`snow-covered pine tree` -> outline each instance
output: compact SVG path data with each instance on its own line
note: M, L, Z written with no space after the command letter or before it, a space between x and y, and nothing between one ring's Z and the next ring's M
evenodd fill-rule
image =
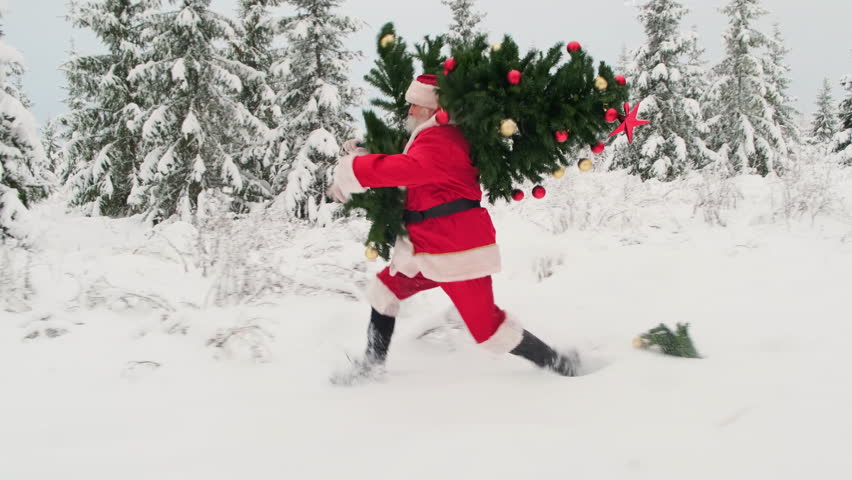
M790 75L791 68L786 62L786 58L789 52L785 45L784 39L779 24L775 23L773 27L773 36L768 40L766 55L762 60L764 75L770 88L766 93L766 98L769 104L773 107L775 123L780 126L785 139L786 152L782 150L782 153L787 154L794 145L801 143L801 129L797 120L800 114L793 105L795 99L788 94L791 82Z
M687 51L683 77L684 94L686 98L696 101L700 108L700 115L701 121L697 123L698 135L694 140L697 151L690 150L692 166L697 169L702 169L715 163L719 163L719 154L707 148L707 140L710 133L710 129L704 116L704 105L710 87L713 83L712 76L712 70L708 69L705 57L705 50L700 43L700 38L697 27L692 26L689 45Z
M284 88L280 106L286 117L278 130L278 143L286 144L283 157L284 163L279 167L274 187L282 190L275 202L278 207L296 217L324 224L331 220L335 207L326 200L325 193L328 187L332 168L340 152L340 144L352 136L354 120L350 110L358 102L361 92L350 84L348 76L349 63L361 53L346 49L345 38L360 28L359 22L336 12L342 0L288 0L297 10L296 16L289 21L285 34L288 63L277 69L283 76Z
M726 51L725 57L715 69L714 82L702 106L711 132L707 142L712 150L719 152L720 170L730 173L756 173L764 175L776 169L776 163L787 149L783 130L776 120L775 108L765 99L764 92L770 91L773 87L765 76L759 58L760 50L768 45L769 39L755 27L755 23L767 12L761 7L759 0L731 0L722 10L729 18L729 27L724 36Z
M852 165L852 74L844 77L841 83L846 91L846 96L839 106L839 118L840 124L838 133L835 135L833 143L833 150L837 155L838 160L845 165Z
M52 176L45 170L46 156L37 131L36 120L25 105L29 104L21 88L21 76L24 70L23 57L18 50L2 41L3 31L0 25L0 239L10 236L21 238L29 233L23 230L22 217L26 215L26 208L49 193L52 186ZM3 13L0 8L0 19Z
M817 109L813 116L810 132L811 142L816 144L829 145L838 130L838 119L834 99L832 98L831 85L829 79L825 77L822 88L819 92L816 101Z
M22 55L15 48L5 44L1 59L2 63L2 72L0 72L5 77L2 86L2 90L7 94L18 101L25 109L29 110L32 106L32 102L25 93L22 87L22 83L23 75L25 70ZM2 1L0 1L0 20L2 20L4 7ZM0 39L5 35L2 29L2 24L0 24Z
M452 47L471 43L476 37L482 33L479 28L479 25L486 15L484 13L474 10L475 0L442 0L442 4L449 7L452 11L452 20L447 38L447 43Z
M284 60L284 49L275 45L276 37L280 35L286 23L286 19L274 16L271 9L280 6L285 0L240 0L238 16L244 33L233 40L230 50L230 58L256 70L264 75L247 79L240 94L239 99L253 115L265 123L270 130L276 128L281 121L282 113L277 101L280 88L273 67L281 65ZM265 137L258 136L252 139L252 143L240 149L239 160L244 176L251 176L256 187L249 195L256 193L258 198L270 198L273 194L271 181L275 174L273 167L279 157L280 149L278 144Z
M652 121L650 125L637 130L632 144L625 144L621 138L616 148L615 168L628 168L631 173L639 175L644 179L653 178L669 181L694 167L701 155L699 147L701 123L701 113L698 100L687 96L688 91L684 76L691 71L687 62L695 42L691 34L679 31L681 21L687 10L678 0L652 0L639 7L639 18L644 27L647 41L634 52L635 57L631 69L633 103L641 102L641 118Z
M52 117L44 124L40 130L40 134L45 152L46 156L46 168L60 179L60 172L61 168L64 163L64 147L66 135L66 125L61 117Z
M615 65L615 71L624 76L632 83L633 79L632 70L635 69L635 59L634 52L629 49L626 44L622 44L618 59Z
M72 2L68 18L76 28L90 29L106 47L106 52L98 55L84 56L73 55L63 66L68 86L68 104L70 111L65 118L71 140L67 145L68 182L72 193L71 204L83 206L87 214L96 215L121 216L134 212L127 200L133 186L137 184L141 136L139 122L143 102L128 79L128 73L142 62L143 46L140 34L141 15L158 5L158 0L98 0L79 4Z
M242 34L240 26L231 20L210 10L210 0L170 0L179 10L148 15L142 39L150 48L149 61L131 71L129 77L151 103L145 112L142 128L144 158L139 175L141 183L133 187L129 200L132 205L143 208L155 222L177 214L187 220L196 208L199 193L207 189L223 189L234 194L235 208L240 208L250 185L250 179L245 176L237 159L240 150L258 135L265 135L266 127L238 99L245 81L258 78L261 73L237 61L228 59L218 44L227 42L233 44L237 36Z
M689 42L686 53L683 81L684 95L688 98L701 102L708 90L711 82L706 60L704 59L705 49L700 46L700 37L698 33L697 28L693 25L689 37Z

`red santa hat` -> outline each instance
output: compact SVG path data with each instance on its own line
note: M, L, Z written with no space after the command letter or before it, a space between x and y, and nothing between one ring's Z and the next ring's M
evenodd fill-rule
M420 75L410 85L406 93L405 98L409 103L433 109L439 109L437 89L438 84L436 75Z

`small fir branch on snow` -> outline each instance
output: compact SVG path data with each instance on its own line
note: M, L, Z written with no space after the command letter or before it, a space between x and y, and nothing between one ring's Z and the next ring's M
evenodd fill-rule
M661 323L660 325L639 336L634 339L634 347L646 349L657 349L662 353L667 355L691 358L701 358L696 349L689 335L688 330L689 324L676 323L676 328L674 332L667 326Z

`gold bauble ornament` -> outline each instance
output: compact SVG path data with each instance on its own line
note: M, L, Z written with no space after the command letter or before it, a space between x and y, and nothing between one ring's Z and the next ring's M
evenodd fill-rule
M600 91L605 91L608 87L608 83L606 79L602 76L599 76L595 81L595 87Z
M386 48L394 44L396 39L394 34L385 34L380 40L380 45L382 48Z
M639 336L635 336L632 342L633 346L633 347L638 349L645 348L645 343L643 339Z
M511 119L505 119L501 121L500 130L501 134L505 137L510 137L517 133L518 128L516 122Z
M379 253L377 249L373 247L368 247L365 252L365 256L368 260L373 261L377 259L379 255Z
M557 179L562 178L565 174L565 169L564 167L560 167L560 168L552 172L552 176Z
M579 160L577 165L579 170L583 172L587 172L593 168L593 164L591 160L587 158L583 158Z
M502 43L500 42L496 43L494 43L491 47L492 52L497 52L501 50L502 48Z

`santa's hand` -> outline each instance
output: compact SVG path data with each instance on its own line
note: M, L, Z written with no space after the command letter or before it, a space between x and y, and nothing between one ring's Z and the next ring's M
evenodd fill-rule
M327 196L331 198L337 202L342 204L347 202L347 198L343 193L341 189L337 184L333 184L326 192Z
M366 155L369 154L368 150L360 145L362 141L358 139L351 139L343 142L343 150L348 154L352 154L356 156Z

